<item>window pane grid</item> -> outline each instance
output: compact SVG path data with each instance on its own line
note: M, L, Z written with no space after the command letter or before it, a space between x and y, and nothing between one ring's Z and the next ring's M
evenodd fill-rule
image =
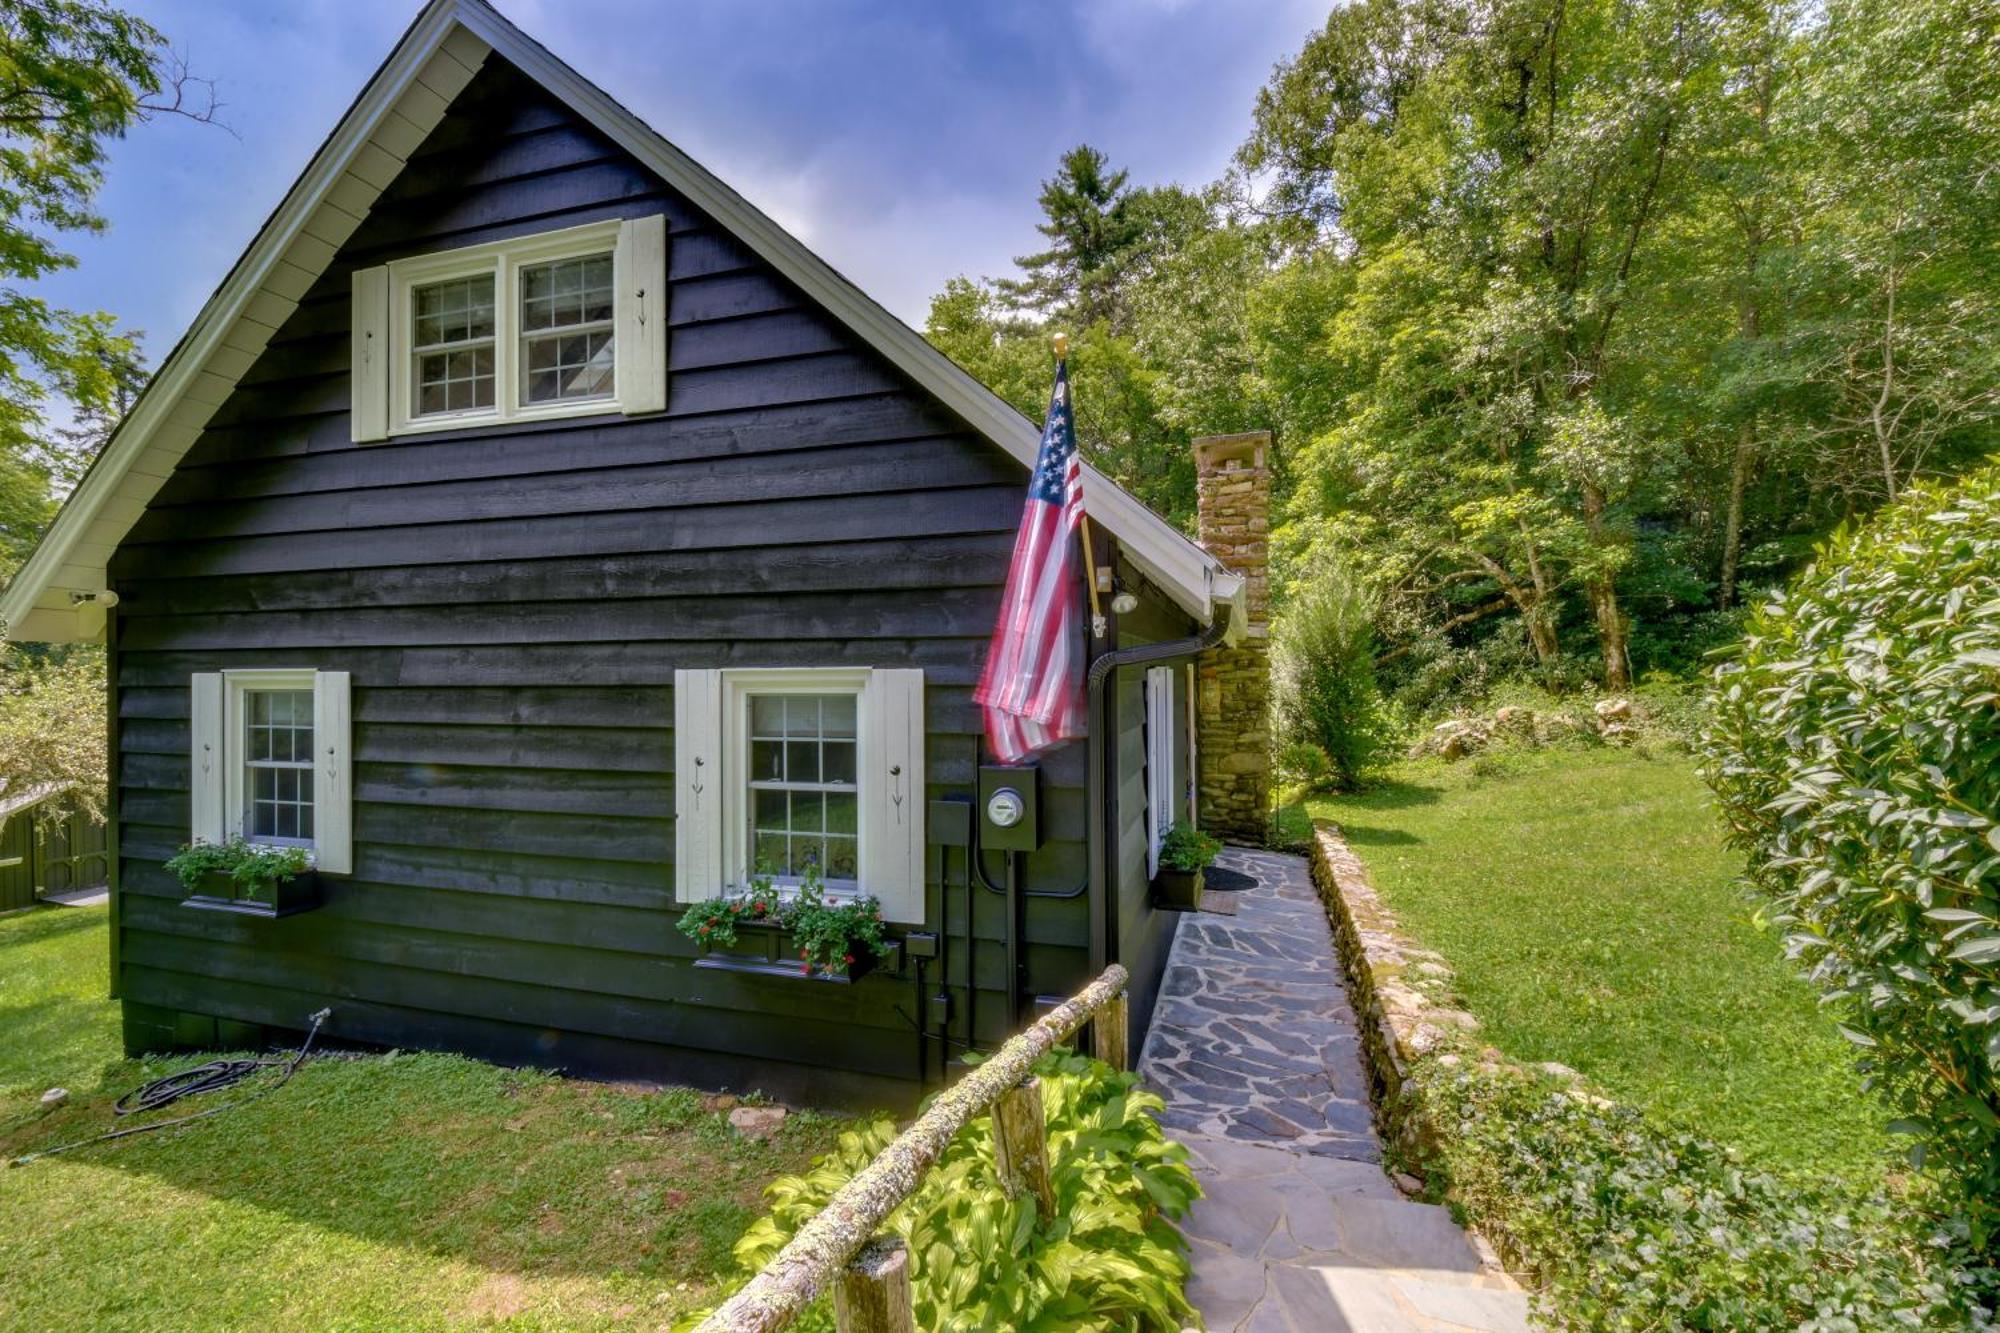
M522 386L522 405L612 396L616 388L612 326L614 297L612 256L608 253L524 267L520 271Z
M416 370L413 411L418 416L491 408L495 401L495 349L496 323L495 278L489 273L418 286L412 290L413 339Z
M314 836L313 692L309 690L258 690L245 693L245 835L253 841L310 842Z
M817 865L829 887L853 887L858 881L858 789L856 778L855 696L851 695L758 695L750 698L751 795L750 812L751 858L754 870L787 880L802 878L808 865Z

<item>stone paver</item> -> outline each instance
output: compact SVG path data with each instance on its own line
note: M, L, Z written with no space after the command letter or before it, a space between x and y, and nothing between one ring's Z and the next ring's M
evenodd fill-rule
M1205 1193L1183 1224L1194 1266L1188 1294L1212 1333L1390 1333L1471 1330L1511 1333L1528 1328L1525 1297L1506 1275L1491 1266L1443 1207L1406 1201L1383 1172L1359 1052L1358 1034L1326 920L1301 858L1231 848L1221 864L1252 876L1256 885L1239 893L1236 916L1189 915L1180 925L1140 1069L1168 1103L1163 1118L1172 1136L1186 1144Z

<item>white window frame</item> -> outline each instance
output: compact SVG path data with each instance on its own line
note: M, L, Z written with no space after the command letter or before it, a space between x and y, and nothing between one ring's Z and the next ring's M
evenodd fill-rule
M389 420L392 435L458 429L473 425L556 419L619 412L622 383L614 368L614 393L602 396L528 405L522 403L523 369L521 362L520 271L526 267L608 253L615 257L621 223L616 219L396 261L388 264L390 309ZM494 348L495 379L493 407L418 415L414 410L414 293L419 286L484 275L493 276L495 299ZM614 304L623 291L614 273Z
M224 671L224 807L229 835L264 845L304 847L316 851L322 800L318 771L317 674L316 670L283 668ZM313 801L315 837L310 839L287 839L254 836L248 829L247 812L248 799L247 704L249 693L269 691L299 691L313 695L315 716L314 749L309 765L314 770Z
M252 691L291 690L310 692L313 698L313 789L314 837L310 840L248 839L265 845L304 846L317 869L331 873L352 873L352 792L349 675L345 672L286 667L234 669L191 676L190 740L191 744L190 837L195 842L220 842L246 834L247 697Z
M1158 873L1160 853L1166 834L1179 817L1177 746L1175 742L1176 711L1174 701L1177 672L1173 666L1148 667L1142 683L1148 877Z
M725 787L723 800L725 893L736 894L746 892L755 873L750 834L752 804L750 780L750 708L753 695L852 695L856 701L857 868L868 866L869 832L859 814L875 794L870 785L879 779L872 747L873 721L869 688L872 672L866 668L726 670L723 677L724 761ZM842 903L867 894L867 885L852 890L827 889L827 902ZM796 896L798 885L779 880L776 886L785 897Z
M749 783L750 700L753 695L851 693L856 697L857 861L860 873L856 892L830 891L829 899L842 902L856 895L878 898L888 921L920 924L926 917L926 735L922 670L903 668L787 668L678 669L675 673L675 880L677 901L689 903L746 892L754 867L750 830L751 790Z

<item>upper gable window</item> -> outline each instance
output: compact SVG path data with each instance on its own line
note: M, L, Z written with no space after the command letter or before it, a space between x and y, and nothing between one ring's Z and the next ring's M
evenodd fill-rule
M402 260L354 274L353 436L358 441L416 432L611 412L655 412L665 408L665 219L657 217L604 222Z

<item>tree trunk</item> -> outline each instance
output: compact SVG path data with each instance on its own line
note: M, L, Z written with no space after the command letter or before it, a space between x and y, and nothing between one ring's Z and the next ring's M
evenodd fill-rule
M1477 551L1467 552L1471 560L1500 586L1505 597L1517 608L1525 624L1538 665L1545 670L1553 666L1560 652L1549 610L1552 604L1544 582L1544 575L1531 542L1527 548L1532 581L1525 586L1517 580L1496 559Z
M1522 603L1532 648L1539 666L1546 672L1552 670L1559 658L1560 648L1552 615L1554 600L1548 574L1535 543L1529 535L1525 521L1521 521L1520 527L1533 593L1532 603Z
M1741 549L1743 503L1755 449L1754 423L1745 420L1739 427L1732 466L1726 511L1720 576L1719 605L1725 609L1734 604Z
M1589 595L1595 619L1603 659L1605 688L1611 692L1624 692L1631 688L1629 656L1629 625L1620 611L1613 577L1607 574L1593 578L1589 586Z
M1629 644L1629 624L1620 612L1615 585L1615 568L1605 567L1592 574L1586 585L1596 624L1604 668L1604 685L1607 690L1617 692L1630 689ZM1586 482L1583 487L1583 511L1587 528L1594 542L1601 547L1608 545L1604 522L1608 502L1604 492L1596 483Z
M1885 312L1883 320L1881 387L1871 407L1869 418L1875 441L1887 499L1892 502L1897 499L1899 491L1892 434L1886 415L1894 390L1896 373L1896 306L1898 291L1898 270L1892 262L1887 273Z
M1534 604L1524 610L1523 615L1532 648L1539 666L1546 670L1554 666L1559 656L1560 648L1555 627L1546 604L1537 599Z

